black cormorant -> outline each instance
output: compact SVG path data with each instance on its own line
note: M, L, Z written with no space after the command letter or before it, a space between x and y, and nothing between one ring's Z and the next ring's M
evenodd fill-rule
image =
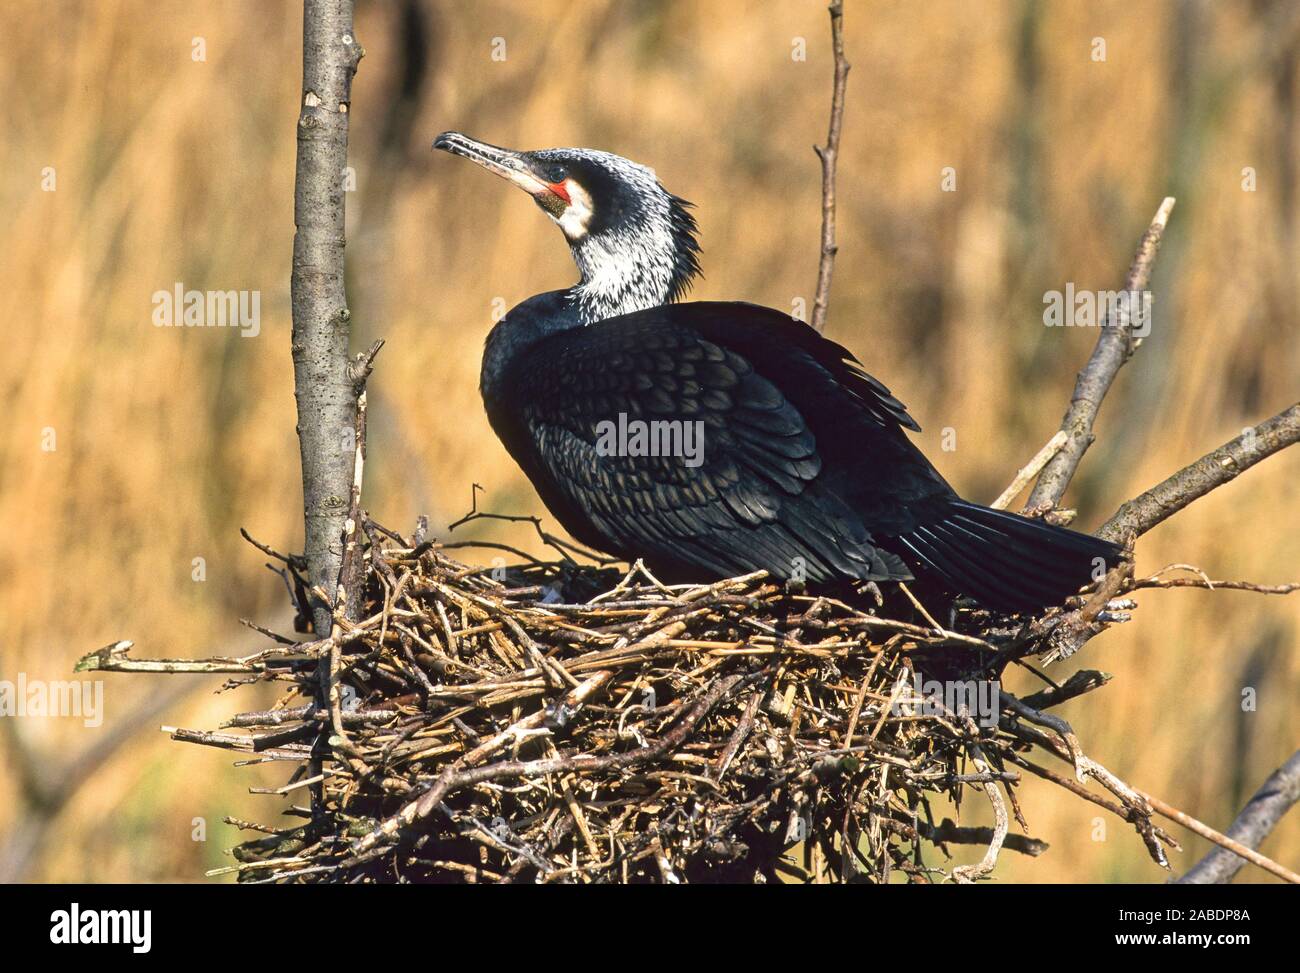
M663 189L652 170L611 153L585 149L507 150L448 131L433 146L466 158L524 189L563 231L581 275L573 287L537 295L516 306L489 332L482 365L481 390L491 425L552 512L577 540L623 559L639 558L666 580L699 581L766 569L773 577L819 583L924 579L999 611L1029 611L1060 603L1119 559L1121 549L1098 538L962 500L906 435L920 428L886 386L866 373L849 351L782 312L743 302L679 302L700 270L691 205Z

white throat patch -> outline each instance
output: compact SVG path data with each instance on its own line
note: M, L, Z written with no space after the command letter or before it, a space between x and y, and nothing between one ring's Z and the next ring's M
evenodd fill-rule
M591 196L577 183L571 178L565 180L564 187L571 201L561 216L551 218L557 223L571 243L576 243L586 236L593 213Z

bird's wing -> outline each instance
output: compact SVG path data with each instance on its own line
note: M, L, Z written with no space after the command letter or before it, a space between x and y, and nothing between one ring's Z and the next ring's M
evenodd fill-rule
M812 394L816 394L819 386L825 393L839 397L846 393L850 400L844 404L859 419L866 419L882 429L904 428L919 432L921 428L887 386L865 371L856 357L841 345L822 336L807 325L771 308L740 302L694 302L674 307L680 320L712 339L728 345L737 342L743 345L745 355L762 370L796 368Z
M809 422L778 385L739 350L709 338L680 312L696 305L679 305L638 312L553 336L525 355L511 388L512 407L532 447L530 476L547 479L543 495L561 493L570 516L582 515L623 554L706 567L725 575L763 567L783 577L802 569L810 580L842 576L883 579L908 575L898 558L876 549L856 513L837 494L816 488L824 462ZM903 407L865 381L862 408L882 422ZM826 376L828 395L836 382Z
M818 485L845 500L875 537L887 537L911 531L919 521L928 519L955 494L907 434L921 428L885 385L867 373L850 351L779 311L748 304L695 302L676 307L678 322L729 348L740 349L758 372L771 377L803 416L817 437L824 473Z

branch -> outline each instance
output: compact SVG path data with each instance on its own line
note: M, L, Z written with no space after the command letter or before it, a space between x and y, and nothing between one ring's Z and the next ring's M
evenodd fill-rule
M1017 473L1012 482L990 506L994 509L1006 509L1015 498L1029 483L1064 446L1069 438L1063 430L1058 430L1043 448Z
M1154 860L1167 870L1170 866L1158 839L1167 839L1167 835L1155 828L1150 819L1153 812L1163 816L1289 882L1300 884L1300 876L1285 867L1213 829L1182 811L1124 782L1082 752L1072 728L1063 719L1037 711L1005 691L1000 694L1002 704L1029 721L1055 730L1060 738L1059 742L1032 729L1027 735L1024 724L1013 724L1006 729L1018 736L1037 743L1060 758L1074 764L1080 785L1087 776L1096 780L1123 802L1122 816L1136 826ZM1066 782L1014 755L1011 761L1068 787ZM1300 753L1287 764L1296 763L1293 787L1300 788ZM1080 795L1095 801L1084 791L1079 791ZM1297 799L1293 793L1286 807ZM1274 811L1279 817L1283 808Z
M834 62L834 75L831 110L826 147L813 146L820 160L822 172L822 219L821 246L815 298L810 324L817 333L824 332L835 257L838 249L835 240L835 177L844 106L846 81L850 66L845 58L842 31L843 0L833 0L828 8L831 21Z
M1198 821L1189 814L1143 792L1143 797L1159 813L1183 826L1220 847L1228 849L1233 853L1288 882L1292 885L1300 885L1300 875L1271 859L1267 859L1252 848L1248 848L1215 830L1203 821Z
M1192 816L1149 795L1143 794L1155 811L1238 856L1262 868L1289 883L1300 885L1300 875L1274 861L1220 833Z
M1061 686L1041 691L1023 698L1022 703L1036 710L1044 710L1061 704L1069 700L1104 686L1112 679L1111 674L1092 670L1078 670Z
M1029 497L1028 508L1048 511L1059 502L1075 473L1084 453L1094 440L1092 428L1102 402L1119 370L1137 348L1140 339L1134 340L1126 302L1117 302L1112 315L1107 316L1089 361L1078 375L1071 401L1062 420L1061 429L1069 437L1061 450L1048 462ZM1168 196L1163 200L1147 230L1139 242L1125 282L1125 290L1131 293L1147 290L1155 256L1175 200Z
M1097 532L1100 537L1119 542L1127 542L1148 531L1200 497L1235 478L1238 474L1284 448L1300 441L1300 402L1253 428L1180 470L1136 498L1126 502Z
M1008 731L1072 764L1075 769L1077 781L1072 782L1013 754L1008 759L1073 791L1083 797L1111 810L1133 824L1153 860L1167 870L1170 866L1160 842L1172 843L1172 839L1151 822L1152 808L1145 796L1084 753L1072 727L1062 718L1037 710L1003 690L1000 694L1001 704L1030 723L1053 730L1059 740L1040 730L1018 721L1004 726ZM1093 778L1120 801L1117 805L1089 793L1083 785L1087 778Z
M344 548L334 596L327 665L319 666L320 696L328 703L331 729L336 740L329 741L329 734L322 729L322 735L346 756L359 757L344 728L341 692L339 681L344 621L354 624L360 620L364 599L365 563L361 553L364 513L360 507L366 452L366 434L367 396L363 386L382 343L376 341L368 353L358 356L348 372L358 389L355 414L353 475L347 516L344 528Z
M952 868L952 877L958 884L971 884L991 874L996 865L1000 851L1009 831L1009 818L1005 803L997 784L992 781L986 781L979 785L987 795L994 810L995 824L987 849L980 862L970 865ZM972 741L967 748L972 761L980 772L987 774L991 769L980 746ZM967 713L965 720L969 732L978 740L978 731L972 719Z
M1240 436L1174 474L1138 497L1126 502L1096 533L1100 537L1126 545L1198 498L1233 479L1244 470L1300 439L1300 403L1245 432ZM1051 632L1044 660L1050 662L1073 655L1089 640L1105 629L1103 611L1107 610L1107 599L1118 594L1132 564L1126 563L1110 571L1100 589L1090 597L1082 610L1069 613ZM1212 589L1217 586L1207 578L1200 580L1184 579L1162 582L1155 576L1133 582L1127 590L1153 587L1198 586ZM1285 595L1296 588L1290 585L1268 586L1228 581L1222 587Z
M261 673L266 671L265 660L273 657L281 661L292 659L309 659L313 650L321 643L295 643L241 658L213 657L198 659L131 659L128 654L134 643L128 640L120 640L85 655L74 665L74 672L103 671L125 672L218 674L223 673Z
M939 825L933 826L918 820L916 830L919 835L937 844L979 844L990 845L995 837L995 829L987 827L959 826L949 818L944 818ZM1016 834L1007 834L1003 839L1003 847L1035 858L1047 851L1049 846L1045 841Z
M353 475L354 450L350 438L356 412L357 388L349 374L350 318L344 284L344 173L347 163L348 127L352 80L363 51L353 35L353 0L305 0L303 23L303 74L301 114L298 119L295 194L295 225L291 286L292 308L292 345L305 511L305 551L311 588L334 592L342 561L342 539ZM316 633L320 638L330 633L330 607L317 599L313 613Z
M1286 763L1270 776L1229 827L1227 837L1251 849L1257 849L1283 815L1300 799L1300 751L1296 751ZM1221 847L1213 850L1183 876L1175 880L1175 884L1227 884L1247 861L1230 850Z

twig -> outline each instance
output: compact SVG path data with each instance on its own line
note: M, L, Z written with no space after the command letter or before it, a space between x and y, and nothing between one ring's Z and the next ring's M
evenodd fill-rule
M952 870L953 879L961 884L970 884L990 874L996 865L998 856L1009 829L1009 818L1006 806L997 783L985 780L979 785L988 797L994 809L995 826L986 851L980 862L967 866L960 866ZM990 767L981 747L973 739L968 748L972 761L981 773L990 774ZM978 730L970 715L965 714L965 723L968 731L977 739Z
M1125 503L1097 532L1100 537L1126 543L1148 531L1197 499L1233 479L1242 472L1271 455L1300 440L1300 404L1296 404L1254 427L1174 474L1137 497Z
M471 510L460 518L450 524L448 528L449 533L467 523L481 519L488 519L511 523L530 523L543 543L557 551L567 563L576 564L569 553L575 553L603 565L617 563L617 559L607 557L557 537L544 530L541 518L535 515L519 515L503 514L477 510L477 494L483 489L481 485L473 482L471 496ZM455 544L444 545L450 548L459 546L474 545L483 547L500 546L478 542L465 542L465 545Z
M419 798L406 804L397 814L381 823L375 830L358 841L354 849L355 855L363 855L383 841L396 835L403 825L409 825L430 813L452 785L456 775L480 762L504 746L519 739L521 735L542 726L547 715L546 710L537 710L476 747L445 770L438 782ZM577 708L602 689L614 674L609 671L598 671L567 695L563 704L571 709Z
M1130 584L1129 590L1149 589L1196 588L1209 591L1232 590L1250 592L1269 595L1285 595L1300 591L1300 583L1290 583L1279 585L1268 585L1243 581L1210 581L1197 578L1160 579L1141 579Z
M1055 706L1104 686L1113 678L1111 674L1092 670L1078 670L1060 687L1046 690L1024 697L1022 702L1033 709L1041 710Z
M1252 849L1226 836L1186 813L1160 800L1142 792L1139 792L1157 813L1180 824L1188 829L1292 884L1300 884L1300 875L1283 866Z
M1035 710L1004 690L1000 695L1002 704L1032 723L1053 729L1060 738L1060 742L1023 726L1013 727L1012 731L1025 738L1035 739L1061 759L1068 761L1074 766L1077 780L1081 785L1089 777L1097 781L1121 801L1125 810L1124 816L1135 826L1153 860L1166 869L1171 867L1158 839L1163 836L1154 827L1150 819L1152 810L1144 795L1084 753L1072 727L1062 718Z
M1060 429L1016 475L1013 480L997 499L990 506L994 509L1005 509L1028 484L1063 447L1068 440L1068 435Z
M122 640L85 655L74 666L74 672L99 671L165 673L192 673L209 674L232 673L256 673L265 671L266 665L261 659L270 656L266 653L241 659L221 657L202 659L159 659L137 660L129 658L128 654L134 643L128 640ZM321 643L300 643L291 647L296 652L300 652L303 659L311 658L310 650ZM285 658L284 653L277 653L274 657ZM291 651L288 646L283 652Z
M846 83L850 65L845 58L842 32L843 0L832 0L828 8L831 21L834 73L831 109L826 146L813 146L821 164L822 178L822 225L819 263L815 297L810 323L815 331L824 332L837 246L835 229L836 207L835 185L836 169L844 109Z
M748 736L752 728L753 722L762 698L760 692L752 692L749 697L742 715L722 752L712 769L712 776L718 780L722 779L737 751Z
M1276 771L1269 777L1234 820L1227 832L1227 839L1248 849L1257 849L1282 817L1300 798L1300 751L1297 751ZM1174 881L1178 884L1225 884L1232 879L1249 858L1232 847L1222 845L1207 855L1184 875Z
M932 826L919 821L916 830L919 835L937 844L977 844L990 845L996 838L994 828L971 826L961 826L946 817L938 826ZM1049 846L1045 841L1020 835L1006 834L1003 838L1003 847L1035 858L1047 851Z
M1061 430L1067 434L1067 442L1045 467L1028 499L1028 509L1049 510L1057 505L1075 473L1084 453L1094 439L1092 429L1103 400L1119 370L1136 348L1126 302L1118 302L1115 320L1108 316L1102 327L1090 359L1078 376L1072 397L1061 424ZM1147 290L1155 257L1175 201L1171 196L1164 199L1138 245L1125 282L1125 289L1130 295Z

